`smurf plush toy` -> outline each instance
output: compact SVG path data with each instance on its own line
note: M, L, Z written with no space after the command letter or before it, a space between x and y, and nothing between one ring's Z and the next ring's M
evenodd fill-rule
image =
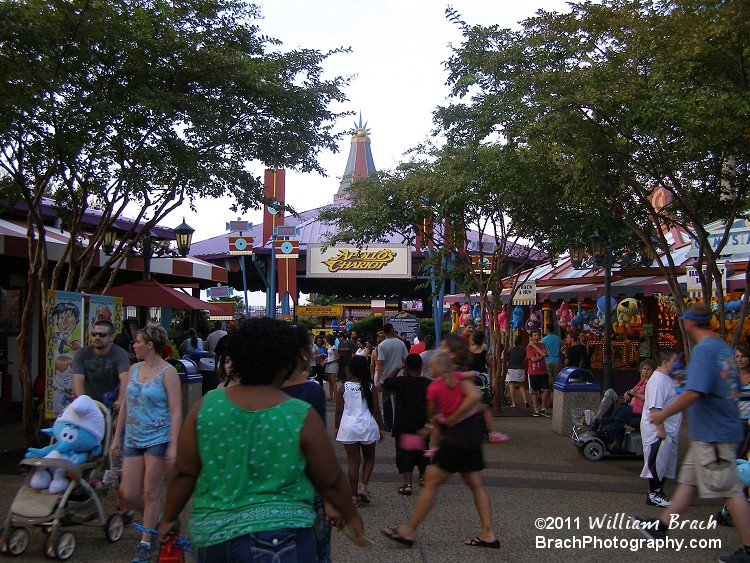
M55 436L56 442L44 448L29 448L25 456L27 458L64 459L75 465L83 463L92 455L99 455L102 450L101 443L105 430L105 422L101 410L89 396L83 395L77 398L66 408L55 422L52 429L45 429L41 432ZM59 494L67 488L69 481L63 468L48 467L36 469L29 482L30 487L34 489L47 489L50 494Z
M736 461L738 474L740 479L744 486L750 487L750 461L742 459L737 459Z

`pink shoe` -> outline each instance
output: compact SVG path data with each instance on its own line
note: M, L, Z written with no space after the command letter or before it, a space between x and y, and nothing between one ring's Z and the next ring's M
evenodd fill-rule
M489 443L503 443L509 441L510 437L506 434L499 432L491 432L489 435Z
M434 458L437 453L437 449L433 448L431 448L427 450L426 449L423 455L427 458Z

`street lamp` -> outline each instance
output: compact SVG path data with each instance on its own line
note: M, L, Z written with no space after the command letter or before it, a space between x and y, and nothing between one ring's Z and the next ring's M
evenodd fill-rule
M170 258L174 256L154 256L153 248L155 243L160 238L151 231L142 237L140 257L143 259L143 279L148 279L150 275L151 260L154 258ZM177 227L173 231L175 235L177 250L180 256L187 256L190 249L194 229L186 224L183 216L183 222ZM113 253L116 239L118 232L115 227L110 227L104 234L102 242L102 250L108 256ZM148 307L142 307L140 312L141 322L143 326L148 317Z
M605 390L613 387L612 370L612 354L611 339L612 335L611 294L611 269L613 265L613 256L610 238L599 235L596 230L590 239L590 246L594 267L603 267L605 276L604 280L605 292L605 320L603 360L603 381ZM580 268L583 262L584 245L577 243L570 246L571 263L575 269Z

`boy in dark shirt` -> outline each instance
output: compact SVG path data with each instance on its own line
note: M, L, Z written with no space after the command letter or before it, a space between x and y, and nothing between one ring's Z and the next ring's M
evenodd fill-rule
M391 371L382 381L382 388L395 392L395 409L392 433L396 443L396 462L398 470L402 475L403 481L397 490L401 494L408 495L412 494L412 480L414 466L418 468L421 483L427 463L423 450L405 450L400 447L400 437L404 434L414 434L425 426L427 420L426 391L431 381L421 376L422 370L422 358L417 354L408 354L403 365L404 377L395 377L400 370L400 366Z

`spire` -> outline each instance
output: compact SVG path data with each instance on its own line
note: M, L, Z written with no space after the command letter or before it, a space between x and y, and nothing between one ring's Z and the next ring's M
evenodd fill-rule
M345 200L348 192L353 182L359 180L366 178L376 171L372 156L370 144L369 131L367 124L362 122L361 112L359 118L359 123L355 122L353 130L349 155L343 177L338 190L334 197L334 202Z

